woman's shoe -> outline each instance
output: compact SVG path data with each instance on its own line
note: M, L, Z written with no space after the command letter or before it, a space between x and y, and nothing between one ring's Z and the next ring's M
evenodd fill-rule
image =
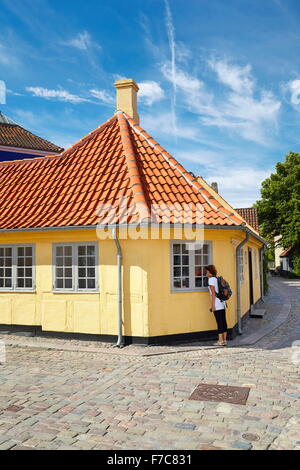
M222 342L218 341L213 344L215 346L224 346L224 342Z

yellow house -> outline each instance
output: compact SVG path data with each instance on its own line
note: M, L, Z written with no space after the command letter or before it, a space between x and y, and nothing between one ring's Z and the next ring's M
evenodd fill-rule
M0 328L13 330L26 328L40 334L68 335L112 341L118 340L118 345L131 342L152 344L181 339L210 339L216 337L215 317L209 311L209 296L204 266L215 263L219 273L230 283L233 293L228 305L227 317L230 336L241 332L243 320L262 295L262 256L264 241L252 227L202 179L197 179L184 168L139 126L137 107L137 86L133 80L123 80L115 83L117 91L117 111L114 116L60 155L0 163Z

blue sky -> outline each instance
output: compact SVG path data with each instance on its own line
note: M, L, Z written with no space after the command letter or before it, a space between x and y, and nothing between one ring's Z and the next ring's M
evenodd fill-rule
M0 79L5 81L7 89L6 104L0 105L3 112L24 127L64 147L68 147L115 113L115 99L114 80L122 78L134 78L140 87L139 110L141 125L189 170L206 178L208 182L218 181L220 194L236 207L250 206L259 196L260 184L289 151L300 151L300 2L296 0L110 0L63 1L52 0L0 0Z

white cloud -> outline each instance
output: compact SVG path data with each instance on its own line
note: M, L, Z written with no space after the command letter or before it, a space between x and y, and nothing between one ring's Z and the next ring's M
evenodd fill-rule
M162 66L162 72L167 80L171 82L175 79L178 89L182 94L184 102L188 109L199 116L200 122L208 126L215 126L228 131L233 134L237 134L243 138L264 145L270 144L269 134L276 130L277 120L281 104L269 90L257 91L258 98L254 95L255 87L255 82L250 73L252 68L248 65L241 67L222 61L209 61L210 65L217 76L218 81L225 86L222 96L218 97L208 89L204 82L197 77L191 75L185 71L177 68L175 77L172 76L170 65L167 63Z
M170 112L166 112L164 113L160 113L153 118L153 114L141 114L141 124L143 128L147 129L147 132L156 136L157 140L159 140L159 136L163 135L166 136L175 136L175 132L177 137L199 142L199 129L195 127L190 127L183 124L183 125L178 126L178 130L174 130L172 122L172 116Z
M77 96L77 95L72 94L65 90L56 90L39 87L26 87L26 90L30 92L35 96L47 99L52 99L60 101L68 102L76 104L79 103L86 102L90 102L91 100Z
M115 99L111 94L104 90L95 89L91 89L90 92L93 97L101 101L106 104L111 104L113 103Z
M290 81L286 84L285 88L289 91L291 96L290 97L291 104L295 105L299 105L300 103L300 79L297 79Z
M217 74L219 82L230 87L233 91L240 94L242 93L251 95L253 91L254 87L254 81L251 75L251 67L249 64L243 67L231 64L226 61L212 59L209 62L209 64L212 69Z
M97 49L101 49L101 46L97 43L93 41L92 40L91 35L86 31L82 31L84 32L80 33L76 36L68 41L63 42L64 45L74 47L80 50L85 51L86 51L92 47L96 47Z
M146 105L152 105L154 102L159 101L164 98L164 92L160 85L157 82L153 81L146 81L138 83L139 89L138 98L142 100Z
M254 201L258 200L260 197L260 189L262 181L266 179L270 174L272 170L271 169L263 170L251 167L231 165L229 172L225 172L218 169L214 171L209 171L206 178L205 178L210 184L215 181L217 182L220 195L234 207L238 208L243 207L251 207Z

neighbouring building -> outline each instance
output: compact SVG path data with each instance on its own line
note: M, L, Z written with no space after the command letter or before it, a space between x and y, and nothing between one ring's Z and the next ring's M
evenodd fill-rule
M54 155L61 153L64 149L42 138L35 135L22 127L7 117L0 110L0 162L4 161L35 157L39 156Z
M208 339L216 337L215 317L209 311L210 303L204 266L215 263L219 273L227 279L234 293L228 304L228 326L233 337L242 326L243 320L262 296L262 255L265 242L254 228L201 178L197 179L140 127L137 106L137 86L132 79L117 81L117 111L111 118L59 155L0 163L0 323L2 328L30 328L37 332L52 332L56 334L82 334L109 341L118 338L118 344L134 342L148 344L180 339ZM203 244L193 238L195 233L203 237ZM188 207L188 216L183 215L182 209Z

